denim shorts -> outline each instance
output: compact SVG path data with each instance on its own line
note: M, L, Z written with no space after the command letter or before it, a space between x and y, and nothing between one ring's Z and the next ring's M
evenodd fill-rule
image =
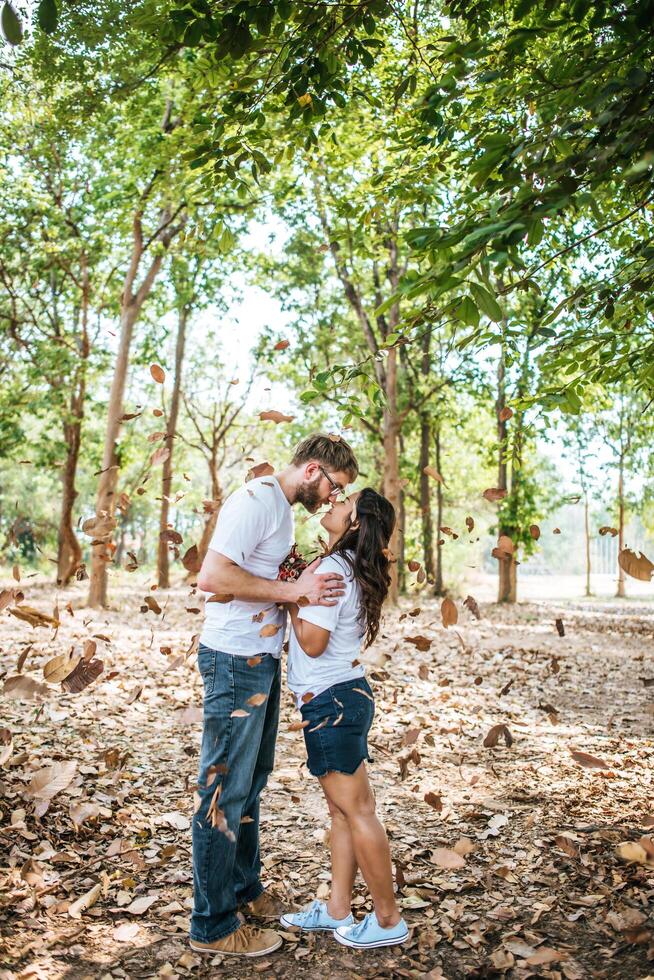
M364 677L333 685L301 707L302 720L310 723L303 730L308 759L308 768L312 775L320 777L330 772L353 774L358 768L362 761L369 759L367 739L374 715L374 702L371 688Z

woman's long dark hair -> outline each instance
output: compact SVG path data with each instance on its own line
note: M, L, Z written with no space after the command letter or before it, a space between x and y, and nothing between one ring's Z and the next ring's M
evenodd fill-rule
M378 634L382 605L387 596L391 580L389 572L390 564L388 547L396 519L394 508L388 500L371 488L364 488L356 500L356 527L347 529L342 536L334 545L329 554L341 556L348 565L360 587L362 604L361 623L365 631L365 647L370 646Z

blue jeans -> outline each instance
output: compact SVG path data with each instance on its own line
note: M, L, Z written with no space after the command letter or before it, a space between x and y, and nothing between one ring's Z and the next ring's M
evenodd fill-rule
M192 824L194 892L194 906L191 918L190 937L208 944L239 929L238 908L261 895L259 840L259 797L273 768L280 704L280 660L264 653L254 666L248 665L248 658L211 649L200 644L197 663L204 683L204 721L198 785L199 805ZM266 694L266 701L258 706L247 704L248 699L257 694ZM233 717L239 709L249 712L246 717Z

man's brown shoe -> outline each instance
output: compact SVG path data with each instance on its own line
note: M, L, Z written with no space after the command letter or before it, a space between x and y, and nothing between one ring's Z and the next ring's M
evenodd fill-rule
M245 924L234 932L225 937L209 943L203 943L190 938L190 948L202 953L212 954L216 953L252 957L261 956L272 952L280 947L283 939L274 931L269 929L261 929Z
M279 900L274 894L264 891L253 901L248 903L243 907L243 911L247 914L263 919L274 919L278 921L280 916L286 909L286 905Z

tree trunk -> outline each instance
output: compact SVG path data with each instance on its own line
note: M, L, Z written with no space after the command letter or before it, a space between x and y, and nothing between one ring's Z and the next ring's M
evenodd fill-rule
M117 442L120 426L132 335L138 312L132 301L123 311L121 317L119 346L110 393L101 470L98 485L96 504L96 517L100 519L106 517L113 518L115 513L115 492L118 474L117 453ZM107 565L112 559L110 536L92 545L91 571L88 604L94 607L104 607L107 603Z
M219 505L214 507L208 512L198 546L199 559L200 563L204 560L214 531L217 523L218 516L222 502L223 494L219 479L218 470L215 454L208 461L209 467L212 502ZM194 578L191 574L190 578Z
M169 500L172 486L174 441L176 433L179 410L181 384L189 306L185 304L179 311L175 359L174 380L170 411L167 423L164 444L171 453L162 465L162 491L159 528L158 557L158 584L160 588L170 588L169 565L169 553L167 533L169 510Z
M386 404L383 415L384 485L384 494L394 508L397 519L389 545L391 551L395 557L399 557L399 525L401 514L401 507L399 477L399 456L398 449L399 421L397 415L397 348L391 348L386 363ZM388 596L392 603L397 604L399 594L398 571L397 560L390 567L391 583Z
M434 592L434 596L443 596L445 593L443 577L443 546L437 542L436 553L436 560ZM440 527L443 526L443 487L441 482L437 481L436 489L437 499L437 541L441 542L440 531ZM442 476L441 448L441 426L439 420L436 425L434 436L435 438L435 460L437 472Z
M57 584L65 586L70 582L82 559L82 550L73 528L73 509L77 494L75 483L81 443L82 425L84 416L86 389L86 372L90 349L88 329L88 318L90 302L90 285L87 256L83 253L80 260L81 298L79 329L76 339L79 360L69 401L69 415L63 425L64 442L67 448L65 465L62 475L62 499L58 532Z
M423 565L427 578L431 582L435 582L433 521L431 510L431 494L430 479L425 470L430 461L431 435L431 427L428 415L424 414L421 419L420 440L420 460L419 464L420 476L420 507L423 553Z
M400 487L400 501L398 531L398 560L397 564L398 570L398 589L399 593L404 595L406 592L406 554L405 539L406 517L406 496L403 487Z
M81 438L81 418L76 418L74 422L65 422L63 428L66 447L66 459L62 476L62 499L59 522L58 539L57 585L62 586L68 585L81 561L82 551L73 528L72 512L77 493L75 485ZM76 395L71 397L71 409L78 400Z
M589 504L588 495L586 492L584 502L584 517L585 539L586 580L585 589L585 596L590 598L591 594L591 549L590 543L591 537L590 533L589 510Z
M502 347L497 373L498 387L496 405L498 449L498 477L497 488L508 491L507 438L507 422L500 417L506 401L505 382L505 369L504 348ZM516 562L512 559L498 559L498 603L512 602L512 592L515 593L515 568L512 575L512 568ZM511 534L511 529L504 528L500 525L498 529L499 534Z
M621 553L624 547L625 504L624 497L624 453L621 449L619 460L618 499L619 522L618 525L618 552ZM618 564L618 576L616 597L622 598L626 598L625 581L625 575L622 566Z

